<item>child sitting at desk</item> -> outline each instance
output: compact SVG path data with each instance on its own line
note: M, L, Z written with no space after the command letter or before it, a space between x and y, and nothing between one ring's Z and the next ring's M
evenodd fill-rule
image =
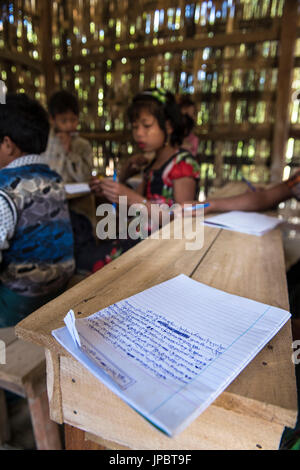
M63 90L53 94L49 101L49 109L51 129L45 154L45 158L49 166L59 174L62 178L64 183L78 183L89 182L91 177L93 165L93 154L91 145L87 140L79 137L77 130L79 121L79 106L76 97L67 91ZM77 272L86 274L91 272L94 262L105 253L111 249L106 246L97 246L93 231L93 227L88 217L78 208L75 199L70 206L70 214L74 237L74 251Z
M93 155L92 148L88 141L78 136L77 130L79 122L79 107L77 99L73 95L68 92L63 90L56 93L50 98L49 105L49 109L51 129L49 136L45 157L49 166L59 174L65 183L89 182L90 180L93 164Z
M139 203L145 205L150 215L152 204L166 204L170 207L175 203L182 203L196 197L199 177L199 166L190 153L180 147L187 131L186 122L172 94L162 89L150 89L137 95L129 109L129 119L132 124L133 138L142 153L155 152L154 158L144 171L144 179L135 191L119 182L108 179L99 180L95 178L91 183L92 190L114 204L119 204L119 197L127 197L127 206ZM118 240L118 253L125 251L139 241L127 240L123 242Z
M93 180L91 186L94 191L106 197L110 202L118 204L120 196L127 196L128 205L136 203L143 203L149 210L152 203L167 204L171 206L175 203L183 203L196 196L199 176L199 166L195 160L189 152L180 147L187 131L186 122L172 94L162 89L151 89L136 95L129 110L129 119L132 124L133 138L142 152L155 152L155 157L148 167L144 170L144 179L135 192L123 184L107 179L101 181Z
M7 94L6 105L0 105L0 328L13 326L35 310L62 292L74 272L73 243L73 236L64 189L60 176L49 168L40 154L45 150L49 131L49 124L46 111L35 101L24 95Z

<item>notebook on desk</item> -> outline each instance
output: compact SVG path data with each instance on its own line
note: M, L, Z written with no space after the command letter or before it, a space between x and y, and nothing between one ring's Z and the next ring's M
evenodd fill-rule
M290 317L289 312L251 300L226 293L193 280L183 274L112 305L86 318L76 319L73 311L69 312L65 319L66 326L51 332L58 342L98 379L160 430L171 436L180 433L214 401L279 330Z
M205 218L205 224L207 225L214 226L225 229L244 233L252 235L261 236L278 226L283 221L275 217L271 217L261 213L253 212L234 211L230 211L222 214L211 217Z
M67 183L69 184L65 184L65 190L67 194L72 195L77 194L81 194L90 193L91 191L90 187L88 183Z

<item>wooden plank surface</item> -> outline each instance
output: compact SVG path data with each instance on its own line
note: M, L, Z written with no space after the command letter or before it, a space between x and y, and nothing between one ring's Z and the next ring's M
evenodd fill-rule
M260 237L223 230L207 255L192 277L198 281L224 291L287 310L289 307L283 250L280 229L276 229ZM295 386L294 366L288 351L292 343L290 320L255 359L247 367L229 388L229 391L240 395L287 408L293 410L297 409Z
M100 450L105 450L105 447L93 442L90 438L85 436L85 432L77 428L65 424L65 443L67 450L87 450L91 451Z
M189 251L185 250L186 239L178 240L157 240L149 238L130 250L98 272L86 279L26 318L16 326L16 334L23 339L33 342L58 353L66 354L65 350L55 341L51 334L52 330L64 326L63 320L69 310L73 309L76 316L81 317L87 316L114 303L171 278L181 273L191 275L208 251L220 231L205 226L204 239L204 245L200 251Z
M283 429L283 419L286 424L292 424L294 420L293 413L286 412L284 416L277 407L266 406L254 401L233 406L227 395L227 405L221 402L219 407L217 401L207 409L182 432L178 436L171 438L165 435L152 426L141 416L116 395L112 392L76 361L68 357L61 357L61 386L64 422L70 425L87 431L106 440L135 450L154 449L168 450L205 449L217 450L224 449L228 450L247 449L254 450L258 448L273 450L278 448Z
M8 345L17 340L17 336L16 338L14 327L11 327L7 328L0 328L0 340L5 342L6 347L8 347Z
M288 425L292 427L295 423L297 404L296 400L294 371L292 362L287 354L287 346L292 344L290 324L287 324L280 332L227 389L193 424L176 438L171 440L151 427L122 401L85 371L78 363L68 358L61 358L61 388L64 420L74 426L80 427L84 424L84 429L107 440L136 449L146 448L165 449L253 449L257 448L274 449L278 447L283 428ZM278 228L262 237L258 237L226 231L221 232L192 276L196 280L233 294L250 298L288 310L288 302L284 269L284 260L280 232ZM226 436L218 443L216 429L217 411L214 407L219 407L218 427L226 428ZM102 407L97 410L98 421L94 417L95 409L89 413L91 399L94 404L97 396L101 396ZM124 427L124 434L119 430ZM248 422L247 432L244 428ZM133 423L131 428L127 423Z
M44 349L34 344L29 344L21 340L17 339L9 344L6 349L6 364L0 366L0 380L10 383L10 382L23 387L24 383L31 377L41 370L45 370L46 363L45 362L45 358Z
M109 305L173 277L180 273L191 275L208 251L220 231L206 227L205 231L203 248L197 252L185 250L186 240L162 240L148 239L141 243L101 270L75 286L59 297L37 311L18 324L16 328L17 334L24 339L45 347L47 359L47 384L51 418L58 423L63 423L63 417L58 355L69 355L54 339L51 334L52 330L64 326L63 319L69 310L73 309L77 317L87 316Z
M251 236L205 226L203 248L198 251L186 251L185 246L186 240L163 240L147 239L98 272L77 285L21 322L16 329L17 334L27 340L32 341L47 348L48 392L52 409L52 418L101 437L102 441L114 442L118 445L138 449L203 449L234 449L277 448L284 426L293 426L297 415L295 376L291 359L291 328L289 322L215 402L202 415L174 440L165 436L154 428L97 380L64 350L50 334L53 329L63 326L63 318L72 307L77 317L87 316L111 304L182 273L190 276L194 279L222 290L286 309L288 309L288 302L281 237L278 229L260 237Z

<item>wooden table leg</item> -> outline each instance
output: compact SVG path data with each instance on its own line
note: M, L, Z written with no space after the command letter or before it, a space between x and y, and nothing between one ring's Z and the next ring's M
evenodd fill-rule
M65 446L66 450L106 450L106 448L99 445L89 440L85 440L85 432L79 429L69 425L65 424L64 429L65 427Z
M300 318L296 318L292 319L292 329L293 339L294 341L299 340L300 340Z
M58 425L50 419L49 412L49 408L47 392L46 390L39 395L35 397L28 398L28 402L29 406L33 429L36 443L38 450L62 450L61 437L60 439L59 429Z
M10 440L10 428L7 409L5 393L1 388L0 390L0 445L4 444Z

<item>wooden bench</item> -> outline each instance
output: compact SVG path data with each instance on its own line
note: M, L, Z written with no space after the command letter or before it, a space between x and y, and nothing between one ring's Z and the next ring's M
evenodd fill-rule
M44 348L24 341L19 339L15 336L14 328L5 328L0 330L0 344L1 348L0 365L0 445L9 441L10 437L10 429L4 390L7 390L27 399L37 448L39 450L60 450L62 448L58 425L49 419L49 408L46 384L46 365Z

